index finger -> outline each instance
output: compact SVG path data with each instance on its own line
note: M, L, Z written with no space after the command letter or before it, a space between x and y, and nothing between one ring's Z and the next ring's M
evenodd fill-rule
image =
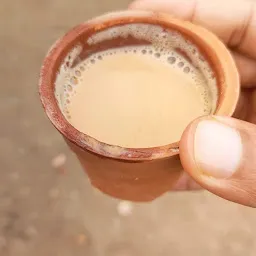
M253 58L256 58L256 49L255 45L256 39L256 8L254 2L242 0L233 0L232 2L223 0L208 1L204 0L138 0L130 5L130 8L135 9L140 9L157 11L162 12L167 12L179 18L184 19L205 27L214 33L225 43L231 48L239 51Z

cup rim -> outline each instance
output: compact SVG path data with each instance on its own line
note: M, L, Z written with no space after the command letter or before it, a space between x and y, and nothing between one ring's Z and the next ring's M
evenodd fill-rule
M60 39L52 46L44 59L40 74L39 87L39 94L44 109L48 117L57 130L67 139L77 146L82 150L86 150L101 156L122 161L138 162L139 161L148 161L166 158L179 154L179 142L175 142L164 146L144 148L127 148L115 145L111 145L100 141L79 131L68 122L62 113L57 103L54 93L53 79L57 75L53 72L57 58L58 60L66 47L77 39L77 37L82 34L90 28L94 28L95 32L103 28L117 24L135 23L142 18L146 20L151 24L168 25L168 24L187 32L192 31L194 36L208 46L217 57L223 73L226 91L222 104L218 106L214 114L219 115L231 116L234 112L239 98L240 90L240 81L238 72L232 56L223 43L211 32L190 22L177 19L168 14L150 11L128 10L123 11L117 11L108 13L90 20L77 26L72 29Z

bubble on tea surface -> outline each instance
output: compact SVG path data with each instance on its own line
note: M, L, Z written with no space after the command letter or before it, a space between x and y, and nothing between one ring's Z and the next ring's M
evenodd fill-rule
M200 61L205 62L205 58L201 55L199 57Z
M158 51L157 54L156 52L154 56L157 58L160 58L161 56L161 55Z
M78 80L74 75L72 78L71 76L70 83L73 85L77 85L78 84Z
M184 66L185 65L184 62L179 62L178 64L178 68L179 66L180 68Z
M186 67L183 69L184 73L189 73L190 72L190 68L188 67Z
M171 57L167 57L169 58L167 59L170 64L174 64L176 62L176 58L172 56Z
M78 70L76 70L75 73L75 75L80 77L81 76L81 72Z
M164 39L166 39L168 34L166 32L162 32L160 36Z
M73 88L69 83L67 86L67 90L70 92L72 92Z

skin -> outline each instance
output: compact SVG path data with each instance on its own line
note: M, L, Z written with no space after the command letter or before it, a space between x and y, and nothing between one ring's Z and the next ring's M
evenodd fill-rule
M131 4L129 8L134 9L150 10L162 12L166 12L178 18L190 21L194 23L205 27L214 33L225 43L232 53L241 77L241 87L242 91L240 101L236 112L233 118L212 116L200 118L192 122L184 132L180 144L180 157L185 171L174 190L193 190L203 188L225 199L247 206L256 207L256 116L256 49L255 45L256 39L256 6L253 1L233 0L231 5L230 1L217 0L213 1L199 0L137 0ZM195 150L196 146L195 141L195 136L198 126L203 121L207 121L211 123L215 123L230 128L237 133L241 141L241 157L238 159L231 159L224 161L215 165L213 161L203 159L204 155L196 155ZM238 164L231 170L227 170L227 165L226 161L230 161ZM209 136L217 136L214 132L209 130ZM206 160L212 164L200 164ZM215 175L218 168L218 174L223 171L223 175ZM235 141L230 141L230 144L235 143ZM231 154L233 148L230 146ZM221 151L222 146L218 145ZM218 133L218 138L222 135Z

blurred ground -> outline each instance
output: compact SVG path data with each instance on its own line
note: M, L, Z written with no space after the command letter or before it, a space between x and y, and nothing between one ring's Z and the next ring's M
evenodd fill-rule
M68 150L61 137L53 128L43 113L37 93L38 74L43 57L51 44L71 27L91 17L110 10L126 8L129 0L76 0L72 2L67 0L46 0L42 1L26 0L0 0L0 82L1 86L0 101L0 115L1 119L0 138L0 256L139 256L217 256L256 256L256 222L255 211L220 199L206 192L186 193L171 193L149 204L131 204L110 198L93 189L89 184L75 158ZM60 154L68 157L63 170L56 170L51 160Z

